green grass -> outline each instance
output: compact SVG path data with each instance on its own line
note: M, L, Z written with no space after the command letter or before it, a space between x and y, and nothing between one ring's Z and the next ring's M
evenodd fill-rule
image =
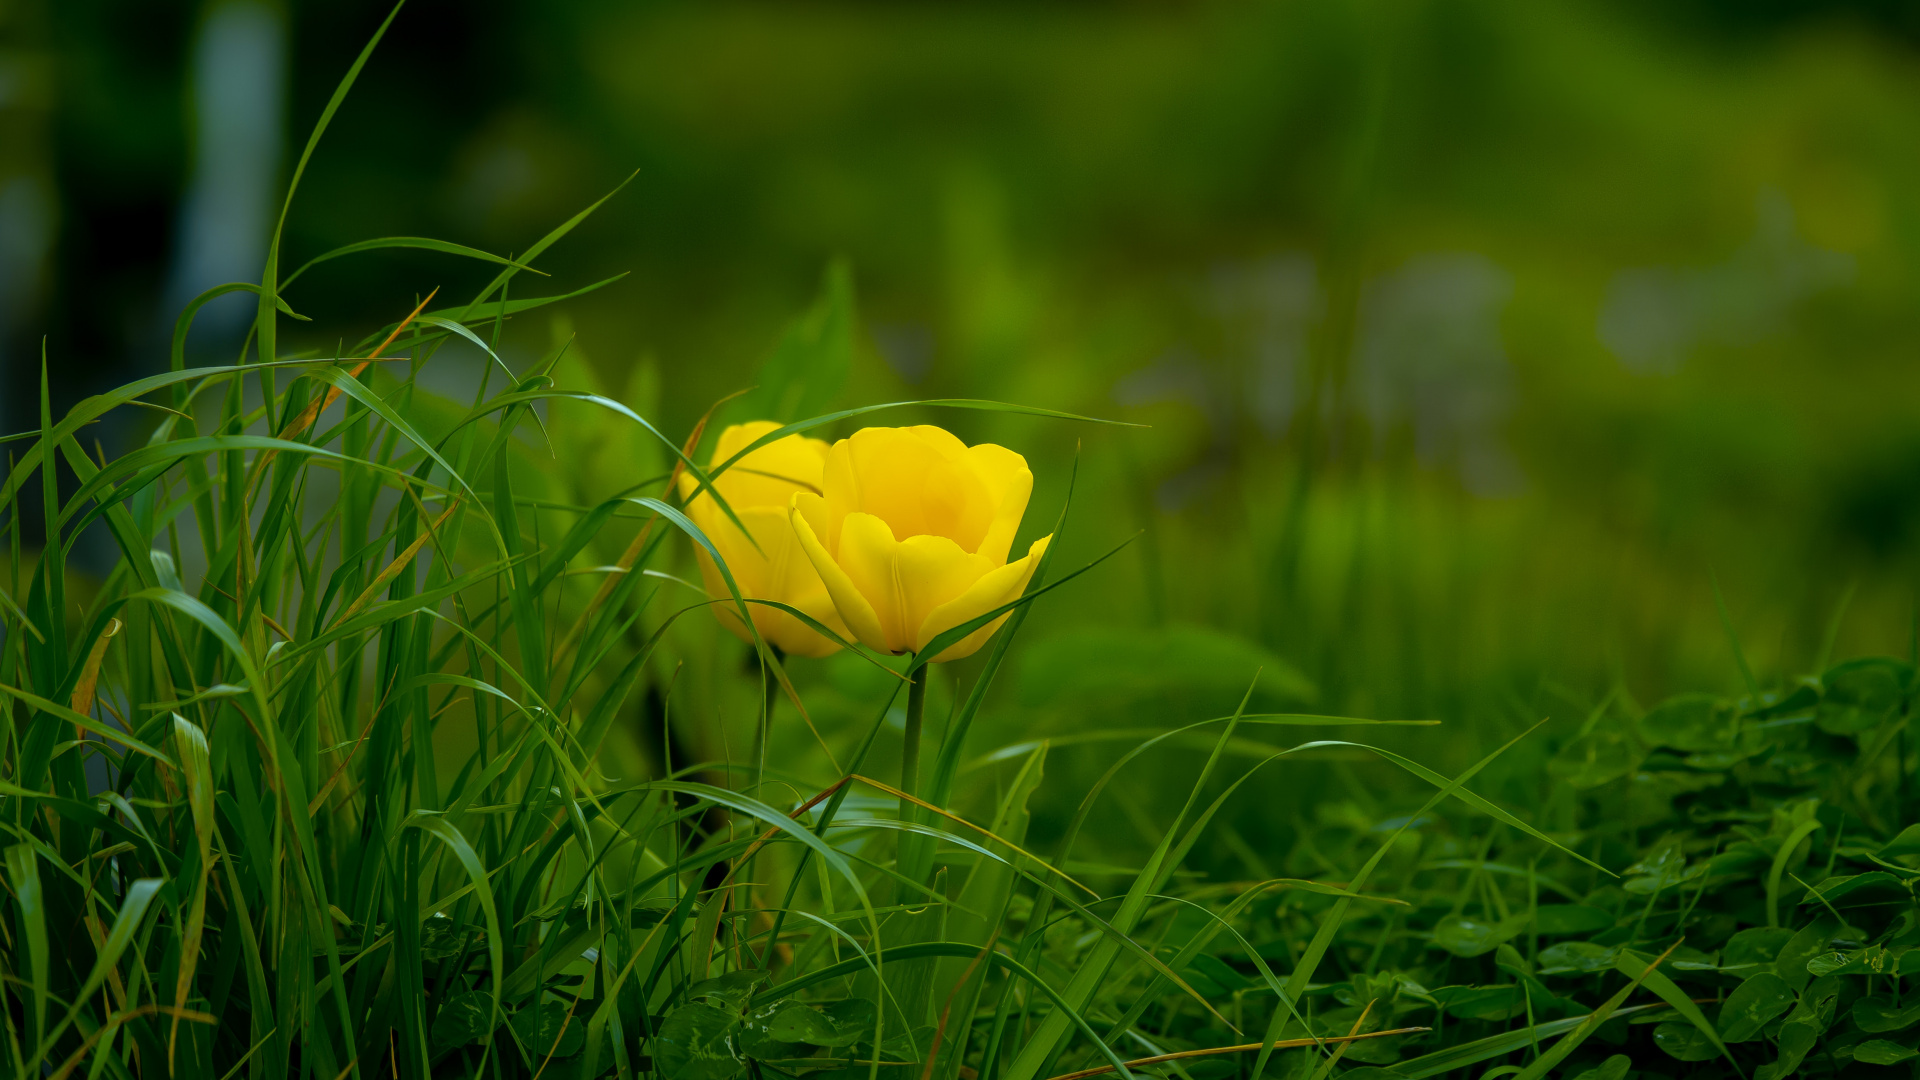
M601 388L569 335L518 373L493 355L506 323L598 286L529 288L525 272L592 207L510 258L418 238L369 241L321 259L413 246L498 269L471 299L413 298L347 348L289 350L277 243L254 293L260 313L240 364L187 368L183 314L169 372L83 402L18 440L0 499L9 538L0 693L6 700L0 953L8 1061L15 1076L659 1077L663 1080L1043 1080L1092 1069L1186 1080L1383 1076L1864 1075L1914 1052L1920 1005L1900 995L1920 934L1908 719L1920 682L1910 661L1869 658L1772 686L1734 649L1743 695L1682 697L1645 710L1617 689L1566 719L1478 745L1497 725L1439 728L1457 775L1423 766L1407 727L1303 712L1312 684L1190 628L1028 643L1023 622L1132 571L1124 560L1048 562L979 658L940 668L852 651L810 666L724 636L693 589L683 571L699 533L667 499L676 469L708 479L700 432L658 430L645 384ZM880 409L969 409L1069 426L1078 417L968 400L824 410L847 375L855 318L845 274L832 272L819 305L795 323L742 408L831 434ZM1185 724L1156 703L1111 709L1115 686L1199 653L1224 665L1240 706ZM1061 467L1056 533L1111 553L1129 531L1071 507L1076 468ZM110 458L85 442L90 422L135 407L152 419L145 442ZM1013 674L1070 722L1065 735L1012 731L1034 710L990 689ZM103 576L75 570L81 538L105 534L117 555ZM314 132L302 169L368 55L361 55ZM1273 814L1295 815L1283 844L1253 831Z

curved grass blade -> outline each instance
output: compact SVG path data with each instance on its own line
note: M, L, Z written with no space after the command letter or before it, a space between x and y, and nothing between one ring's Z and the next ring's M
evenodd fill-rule
M1631 980L1545 1053L1539 1054L1514 1080L1541 1080L1606 1021L1645 980L1656 974L1656 970L1679 945L1677 941L1659 956L1641 964L1642 957L1628 963L1622 956L1622 969L1628 971ZM1709 1029L1714 1042L1719 1045L1718 1034ZM1639 969L1635 975L1632 969Z
M472 247L426 237L396 236L364 240L341 246L311 259L279 282L278 291L282 292L308 270L322 263L349 255L368 251L388 249L418 249L459 256L504 266L517 271L529 271L546 276L543 272L525 264Z
M143 878L132 882L128 887L121 908L86 980L74 998L66 1016L48 1035L47 1045L24 1065L27 1075L37 1072L42 1056L80 1015L82 1007L103 986L137 931L153 898L166 882L159 878Z
M1720 1036L1714 1024L1708 1020L1696 1004L1664 973L1656 970L1681 942L1677 941L1657 958L1651 958L1629 949L1622 949L1615 962L1616 970L1640 981L1694 1025L1722 1054L1738 1075L1744 1077L1744 1072Z
M486 870L479 857L461 832L442 816L424 811L416 811L405 823L405 827L419 828L438 839L452 851L468 876L470 887L477 896L487 924L489 961L492 978L492 1010L489 1030L501 1020L501 997L505 980L504 947L505 939Z

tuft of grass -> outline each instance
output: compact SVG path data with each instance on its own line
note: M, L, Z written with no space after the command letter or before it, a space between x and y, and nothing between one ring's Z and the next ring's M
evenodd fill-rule
M741 595L669 605L675 535L712 547L663 494L685 470L706 490L713 477L693 461L703 427L674 440L624 402L559 379L580 369L565 341L520 373L497 356L502 323L586 290L518 297L509 288L597 202L512 258L418 237L377 238L324 254L283 278L277 229L261 281L209 289L179 316L169 371L87 400L57 420L43 389L41 419L0 488L13 554L0 678L4 708L6 1050L16 1075L728 1077L742 1073L954 1076L1018 1072L1089 1054L1130 1075L1085 979L1062 991L1045 950L1049 916L1018 933L1014 899L1036 894L1094 928L1109 965L1122 957L1218 1017L1218 1011L1135 933L1177 859L1164 850L1115 920L1092 910L1100 894L1025 848L1026 801L1041 777L1045 745L1020 755L1016 780L984 827L949 809L965 734L1030 602L1078 576L1043 566L1026 596L935 641L925 657L1002 614L1016 614L944 730L925 800L912 767L898 787L863 775L895 697L929 679L923 658L886 672L893 689L830 783L787 800L759 781L739 788L727 762L664 762L649 779L615 776L602 753L642 686L661 695L658 652L682 617ZM315 262L402 246L498 266L470 300L434 308L435 294L343 349L305 353L285 347L286 288ZM584 506L530 462L613 433L639 435L667 471ZM205 302L236 291L259 299L248 345L233 365L187 367L188 330ZM140 446L96 459L79 442L89 422L136 405L161 417ZM790 382L826 377L851 335L811 329L777 357ZM483 354L468 405L444 398L425 381L451 344ZM808 711L776 652L756 642L768 710ZM349 68L302 153L285 206L333 117L398 9ZM111 537L116 560L98 581L67 565L79 538L99 529ZM29 562L23 549L30 480L37 480L44 543ZM862 791L899 799L898 817L847 812ZM895 405L797 419L784 430L805 430ZM1055 415L982 401L917 404ZM828 314L847 324L851 294L842 281Z

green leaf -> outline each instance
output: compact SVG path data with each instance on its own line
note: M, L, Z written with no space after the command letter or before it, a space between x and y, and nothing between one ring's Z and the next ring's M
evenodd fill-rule
M1780 1054L1775 1061L1762 1065L1756 1072L1756 1080L1781 1080L1794 1075L1805 1055L1815 1047L1820 1030L1810 1021L1791 1019L1782 1025L1775 1040Z
M1779 976L1771 972L1761 972L1748 977L1728 996L1719 1013L1717 1027L1723 1040L1730 1043L1743 1042L1755 1038L1764 1026L1790 1009L1795 1001L1794 993Z
M1675 985L1669 977L1659 970L1646 970L1655 958L1628 950L1623 950L1615 964L1616 969L1630 977L1639 977L1647 988L1652 990L1664 1001L1678 1012L1739 1072L1739 1067L1714 1028L1688 994Z
M1458 915L1446 915L1435 925L1431 944L1462 957L1474 957L1492 951L1499 945L1524 931L1531 920L1525 913L1491 924Z
M1775 971L1788 986L1797 992L1806 986L1812 977L1807 967L1808 962L1821 953L1827 951L1834 936L1839 930L1838 922L1823 911L1808 925L1795 934L1780 950L1775 960Z
M681 1006L668 1015L650 1044L655 1064L667 1080L729 1080L744 1071L744 1061L736 1054L735 1040L739 1033L739 1017L735 1014L701 1002Z
M871 1036L875 1026L877 1014L873 1001L866 998L849 998L822 1006L822 1014L832 1022L837 1032L836 1045L849 1045Z
M1722 970L1736 970L1761 965L1771 965L1794 935L1794 930L1776 927L1753 927L1736 932L1728 941L1722 952Z
M1878 854L1883 858L1891 859L1907 856L1920 855L1920 824L1913 824L1906 827L1890 841L1879 849Z
M688 988L687 998L709 997L718 999L736 1007L745 1002L755 988L767 981L769 977L765 971L750 969L730 971L715 977L699 981Z
M1836 976L1814 982L1806 988L1792 1011L1781 1025L1775 1038L1780 1057L1756 1071L1756 1080L1782 1080L1795 1074L1806 1055L1818 1045L1820 1035L1825 1032L1832 1020L1835 1003L1844 981Z
M1547 764L1547 772L1556 779L1576 789L1590 789L1628 776L1639 766L1639 759L1625 739L1613 732L1592 732L1575 739L1562 748Z
M842 1028L818 1010L800 1003L784 1003L766 1025L767 1034L772 1038L789 1043L799 1043L822 1047L834 1047L850 1045L858 1041L862 1033L871 1030L857 1027Z
M1651 854L1625 870L1628 879L1622 886L1627 892L1639 895L1650 895L1700 876L1707 870L1704 861L1689 870L1686 858L1677 841L1661 845Z
M1638 723L1642 736L1650 743L1686 751L1709 751L1725 748L1731 744L1734 730L1730 723L1732 713L1717 698L1702 694L1689 694L1671 698L1648 712Z
M1549 974L1568 972L1589 972L1605 970L1614 966L1620 948L1586 941L1571 941L1557 944L1542 950L1537 959L1538 971Z
M1893 998L1878 995L1862 998L1852 1007L1851 1016L1855 1024L1864 1032L1881 1033L1902 1030L1920 1021L1920 994L1910 994L1903 1006Z
M1802 900L1802 905L1817 904L1834 907L1889 904L1910 902L1914 895L1905 881L1886 871L1877 870L1860 874L1835 877L1822 882Z
M1879 945L1867 945L1862 949L1834 949L1815 954L1807 964L1807 973L1817 978L1823 974L1899 974L1902 956Z
M1653 1038L1657 1046L1668 1055L1682 1061L1695 1062L1712 1060L1720 1053L1714 1043L1698 1029L1690 1024L1666 1022L1656 1026Z
M1885 1039L1872 1039L1854 1046L1853 1056L1856 1061L1874 1065L1887 1066L1894 1065L1920 1056L1920 1050Z
M1507 984L1494 986L1452 986L1437 988L1430 993L1433 998L1449 1015L1464 1019L1500 1021L1524 1014L1528 1006L1519 984Z
M1835 734L1854 734L1876 728L1893 717L1905 696L1912 692L1914 668L1905 662L1887 658L1862 658L1837 665L1822 676L1823 696L1816 715L1816 723L1822 730Z
M1583 1071L1575 1076L1572 1080L1622 1080L1631 1067L1632 1061L1628 1056L1615 1054L1609 1057L1600 1065Z
M536 1006L523 1007L512 1016L511 1023L528 1054L536 1064L550 1056L558 1058L571 1057L580 1051L585 1041L585 1025L580 1017L571 1015L566 1005L559 1001L547 1000Z
M480 991L466 991L455 995L441 1005L432 1025L432 1039L435 1046L441 1049L452 1049L467 1045L486 1035L491 1029L492 1000L490 994Z

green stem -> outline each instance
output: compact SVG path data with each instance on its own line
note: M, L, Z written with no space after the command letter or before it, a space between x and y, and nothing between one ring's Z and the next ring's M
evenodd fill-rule
M902 773L901 790L909 794L917 794L917 785L927 682L930 669L924 666L911 676L906 707L905 731L902 755ZM911 803L902 802L902 819L911 817Z

